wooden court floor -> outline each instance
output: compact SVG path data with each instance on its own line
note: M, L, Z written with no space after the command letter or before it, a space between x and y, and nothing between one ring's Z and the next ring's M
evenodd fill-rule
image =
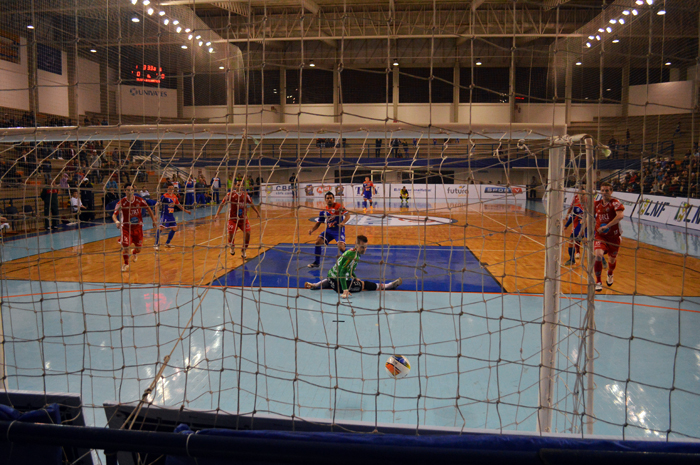
M153 231L146 231L143 251L127 273L122 273L120 248L115 238L92 241L81 246L43 253L3 263L3 277L7 279L70 282L100 282L118 284L132 283L182 286L205 285L244 263L239 252L232 258L224 248L226 222L223 218L215 221L212 217L182 223L172 243L176 247L155 252ZM488 205L467 208L463 205L436 204L428 215L456 219L454 224L434 226L385 227L373 226L346 226L346 235L350 243L357 233L369 237L370 247L377 244L467 247L508 293L543 293L545 226L545 215L516 206ZM615 284L610 288L604 285L603 294L613 294L661 296L700 296L700 259L624 238L615 273ZM313 224L309 219L317 215L323 202L308 202L299 204L262 204L262 220L251 214L252 231L248 259L281 243L312 244L322 228L313 235L307 234ZM561 268L562 292L575 294L585 293L585 272L580 265ZM387 214L426 215L425 211L390 209ZM239 231L235 243L240 246L244 239ZM385 212L378 207L373 214L379 215ZM563 244L563 261L567 260L566 249Z

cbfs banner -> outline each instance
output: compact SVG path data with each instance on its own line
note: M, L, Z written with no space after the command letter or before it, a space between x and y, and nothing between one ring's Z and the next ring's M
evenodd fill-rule
M290 184L266 184L261 184L261 190L266 198L275 199L286 199L293 200L293 190Z

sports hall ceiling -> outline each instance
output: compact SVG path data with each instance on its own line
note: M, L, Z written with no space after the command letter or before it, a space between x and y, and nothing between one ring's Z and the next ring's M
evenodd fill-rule
M584 66L616 67L628 60L633 67L661 66L669 60L681 67L693 66L698 56L698 20L700 0L656 0L651 4L636 5L634 0L532 0L528 1L488 0L459 1L445 0L152 0L150 5L185 24L213 43L216 53L208 54L184 33L176 33L172 25L164 26L157 14L148 16L142 0L133 5L131 0L1 0L0 5L0 29L27 35L27 22L37 23L34 33L37 40L76 48L80 55L95 58L88 50L94 49L112 63L124 56L153 57L180 71L216 69L232 54L230 43L242 51L243 63L252 68L299 67L313 60L317 67L331 69L340 62L346 67L384 68L396 59L405 67L436 67L471 66L478 57L485 67L530 66L551 66L556 49L556 65L561 66L568 60L582 59ZM627 23L611 25L609 19L624 18ZM637 9L639 14L622 16L622 11ZM137 14L143 20L135 26L130 19ZM613 33L597 31L612 26ZM662 6L666 15L657 14Z

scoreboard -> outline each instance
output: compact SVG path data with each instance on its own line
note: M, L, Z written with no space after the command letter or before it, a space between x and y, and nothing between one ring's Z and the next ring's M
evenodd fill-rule
M153 83L161 83L165 78L162 67L158 67L154 65L144 64L137 64L131 71L132 78L138 82Z

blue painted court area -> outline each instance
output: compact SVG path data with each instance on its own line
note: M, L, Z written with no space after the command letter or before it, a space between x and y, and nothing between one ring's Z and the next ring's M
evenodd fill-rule
M4 281L2 308L7 389L81 393L89 424L104 425L103 401L133 402L141 398L167 354L173 354L149 401L161 405L231 412L293 415L303 421L319 419L535 432L538 405L542 296L435 292L423 295L398 291L361 293L341 302L335 292L289 288L156 288L140 286L118 289L92 284ZM643 438L671 438L700 437L700 384L700 305L680 300L607 296L596 303L594 434ZM573 432L582 422L575 413L576 368L582 311L577 299L562 299L556 384L553 394L556 407L554 424L558 432ZM383 362L394 352L407 356L413 366L407 379L394 380L384 371Z
M502 289L496 280L469 250L464 247L369 246L355 272L360 279L379 282L391 281L400 277L404 280L400 290L424 291L501 293ZM335 262L338 251L335 245L326 246L320 269L308 269L307 264L313 261L314 246L308 245L281 244L268 250L241 266L216 279L212 284L218 286L254 286L290 288L303 287L306 281L316 282L325 277Z

